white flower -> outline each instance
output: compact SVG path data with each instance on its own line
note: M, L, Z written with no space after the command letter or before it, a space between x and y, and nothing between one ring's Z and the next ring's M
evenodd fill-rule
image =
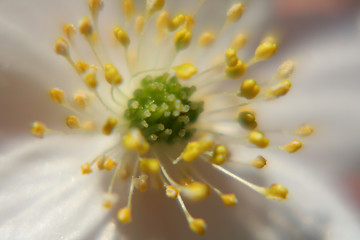
M90 13L84 8L85 2L5 1L0 2L0 49L2 53L0 67L0 110L4 113L0 135L1 179L1 220L0 235L6 239L189 239L197 237L187 228L187 224L196 233L203 234L205 218L208 227L205 239L340 239L351 239L360 235L355 217L323 179L329 180L319 172L325 163L311 164L302 159L308 156L314 161L317 156L332 158L331 154L301 153L296 157L287 153L299 150L303 144L297 140L280 151L275 147L295 138L289 133L282 135L281 130L289 131L309 120L319 125L320 133L309 145L318 150L340 143L349 151L354 149L347 140L356 140L344 124L352 126L353 121L335 118L351 112L347 107L338 108L349 102L330 98L328 94L339 95L339 89L348 90L348 97L355 83L336 85L337 73L342 77L354 77L359 56L351 54L353 42L340 38L323 46L316 41L327 42L333 35L296 45L289 53L299 57L301 71L296 71L294 94L285 95L291 86L288 81L278 83L292 73L292 61L286 62L285 69L273 81L246 81L240 76L245 73L257 79L271 78L270 71L276 72L276 67L269 70L259 61L271 58L277 49L273 38L266 38L257 49L254 58L246 56L243 64L237 51L227 50L242 23L255 33L259 23L252 17L261 18L266 14L257 5L265 2L249 2L245 6L217 1L209 1L198 11L192 2L169 6L170 16L175 16L177 10L196 14L196 28L192 29L190 18L180 15L170 23L162 19L167 29L177 31L171 36L159 23L156 29L153 20L158 18L163 1L149 1L145 11L138 10L137 14L144 13L144 18L137 18L134 31L118 13L120 5L106 0L104 12L100 12L98 30L96 26L97 6L92 5L92 20L82 19L79 28L83 35L77 33L75 42L70 44L72 37L56 39L56 52L72 63L82 60L96 65L73 71L64 59L54 55L50 42L61 32L54 26L77 21ZM176 120L179 114L183 117L182 130L166 122L146 123L149 117L156 114L159 108L151 103L140 113L124 113L124 109L145 107L139 98L131 100L129 108L122 94L132 97L140 82L149 74L153 80L165 73L176 75L183 86L195 85L197 89L192 98L182 98L183 102L165 107ZM260 151L244 141L248 133L238 127L237 116L244 127L253 130L259 125L272 139L269 149ZM242 181L238 176L251 180L260 185L270 186L274 182L282 182L290 189L289 200L280 203L268 201L256 192L269 197L287 198L287 189L280 185L268 188L259 188L246 182L255 192L229 180L226 175ZM217 80L214 75L221 76L226 75L212 91L227 92L220 98L208 99L210 92L204 90L203 82ZM245 164L260 153L270 160L269 169L255 170ZM32 130L34 135L50 134L43 140L30 139L24 126L35 118L47 123L52 129L38 122ZM167 189L167 195L176 199L167 199L163 189L150 188L146 193L136 190L132 199L133 186L144 191L148 178L154 181L159 180ZM254 121L252 111L237 115L238 109L243 101L260 101ZM248 136L250 142L262 149L269 146L267 138L257 131ZM200 203L186 203L194 218L189 215L181 197L204 200L210 187L213 196ZM129 182L114 181L116 188L112 188L112 176L131 174ZM223 159L241 162L226 165L238 173L234 175L221 166ZM190 140L180 141L192 126L198 131ZM70 129L83 135L62 134L64 119ZM112 41L113 22L125 27L114 29L115 37L120 43L116 47ZM120 91L113 101L109 93L118 83ZM214 25L214 33L208 32L201 38L202 29ZM128 6L125 11L131 21L131 1L124 1ZM46 89L50 89L51 98L66 109L56 106L46 94ZM222 205L233 205L237 200L229 193L234 191L240 204L228 208ZM212 133L216 138L202 138L201 131ZM329 57L344 59L344 55L352 61L328 61ZM335 136L341 138L333 142L316 143ZM280 63L288 58L280 54L273 61ZM128 222L130 208L133 222L127 226L117 222ZM226 14L229 27L218 23ZM254 52L256 40L251 40L248 49ZM159 49L151 35L162 39ZM85 89L80 79L85 81L88 91L77 92L78 88ZM339 131L329 131L326 124L336 126ZM142 172L130 173L139 163ZM208 75L201 75L210 66L215 66ZM172 98L180 97L175 92L165 91ZM252 100L258 93L258 83L265 91ZM95 164L114 173L96 170ZM223 110L236 104L236 112ZM196 45L197 38L206 47L201 48ZM205 112L201 113L201 101L205 101ZM116 210L105 211L101 203ZM237 21L244 10L242 22L229 24ZM334 112L325 109L329 101ZM91 175L82 176L79 167L83 163L83 173ZM313 132L307 127L300 135ZM256 166L264 162L264 158L258 158ZM156 84L169 84L157 78ZM112 85L106 85L104 74ZM358 117L359 111L355 109L353 117ZM143 87L143 91L152 91L150 87ZM217 173L209 168L214 168L225 174ZM177 137L167 137L176 131ZM135 73L152 69L141 75ZM349 43L340 49L341 42ZM89 112L82 112L84 104ZM354 102L359 99L355 91ZM72 93L76 97L72 106ZM142 28L142 20L148 25ZM98 57L91 52L92 46ZM244 50L243 56L251 55ZM181 209L176 208L177 199ZM320 81L325 76L327 83ZM269 130L278 129L274 134ZM177 164L169 164L171 159ZM238 80L225 80L233 77ZM215 148L214 143L222 145ZM181 179L189 184L180 183Z

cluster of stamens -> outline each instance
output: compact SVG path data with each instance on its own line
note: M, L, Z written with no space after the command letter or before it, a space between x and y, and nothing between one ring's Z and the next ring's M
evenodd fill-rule
M191 164L195 161L203 161L215 170L236 180L268 198L277 199L286 199L289 190L279 184L274 184L268 187L260 187L243 179L221 166L232 159L226 142L218 142L217 137L226 136L242 143L264 148L271 146L270 141L258 127L254 110L248 107L251 103L279 98L287 94L291 87L290 77L294 70L294 61L288 60L281 64L275 76L267 82L259 83L251 78L242 78L248 69L257 63L271 58L278 51L275 37L268 36L258 45L253 57L247 61L241 60L238 55L238 51L243 48L247 40L247 35L243 33L237 35L228 49L224 49L224 56L215 65L198 73L197 67L192 63L187 62L173 66L178 53L185 50L192 44L196 15L206 0L200 0L195 12L189 15L180 13L172 18L167 11L161 11L165 4L165 0L146 0L146 11L136 17L137 12L134 3L130 0L123 0L124 27L115 26L112 33L114 38L121 46L130 77L126 78L119 70L116 63L109 63L103 51L104 47L98 32L98 16L104 5L103 0L88 0L91 16L82 18L77 28L71 24L66 24L63 29L65 37L59 37L55 42L55 52L67 60L87 89L76 92L71 102L63 90L56 88L50 90L51 100L69 110L70 114L65 120L65 124L71 131L95 133L100 132L107 136L115 134L121 136L121 141L89 162L84 163L81 168L83 174L89 174L96 170L113 172L108 192L104 197L104 208L111 209L119 197L114 191L114 185L119 183L119 179L130 179L129 191L126 205L118 210L118 220L124 224L132 221L132 198L134 190L147 191L149 179L157 179L161 184L166 196L177 201L187 220L191 230L200 235L205 234L206 224L204 219L192 217L185 205L185 200L199 201L207 197L214 191L226 206L236 206L237 199L234 193L224 193L209 182L202 176L201 170ZM161 44L167 44L166 39L172 37L174 53L171 60L150 70L141 68L142 50L146 45L143 41L145 29L151 28L150 19L156 17L154 35ZM227 81L239 81L239 90L226 95L242 101L233 106L212 110L207 110L207 101L195 94L200 85L202 91L210 86L225 86ZM234 3L228 10L223 28L216 34L208 32L201 33L197 43L201 49L206 49L216 42L217 36L242 17L245 6L240 3ZM225 124L220 122L208 124L208 114L220 113L238 108L231 121L237 122L246 134L243 140L235 135L217 131L216 124ZM82 61L75 61L70 51L70 46L76 49L75 40L78 30L92 50L97 62L93 64ZM41 122L34 122L31 131L34 136L41 138L46 134L60 134L64 131L50 129ZM287 144L275 147L285 152L294 153L302 147L302 143L298 138ZM258 156L253 159L238 164L249 164L261 170L268 162L263 156ZM304 125L288 134L303 136L309 135L314 131L310 125ZM101 115L106 115L102 122L95 117L100 113L92 106L96 102L103 107ZM132 40L137 36L139 45L132 50ZM134 36L128 34L131 22L134 22ZM169 169L176 173L180 176L170 176ZM216 95L210 94L210 98Z

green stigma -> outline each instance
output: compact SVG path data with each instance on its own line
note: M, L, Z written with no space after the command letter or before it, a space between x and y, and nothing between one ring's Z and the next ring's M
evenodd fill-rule
M168 73L157 77L148 76L141 80L140 87L135 90L132 97L128 102L128 108L125 112L125 117L130 123L130 127L135 127L139 129L150 144L161 142L165 142L170 144L180 140L184 140L189 139L193 134L196 128L190 128L191 124L195 123L199 115L203 110L203 102L198 102L190 101L190 97L196 90L195 86L187 87L181 85L176 77L170 77Z

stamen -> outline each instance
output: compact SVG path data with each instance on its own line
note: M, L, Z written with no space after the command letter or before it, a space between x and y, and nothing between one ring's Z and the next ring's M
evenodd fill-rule
M239 113L237 119L238 123L244 128L248 130L252 130L256 128L257 127L257 123L255 118L255 114L252 110L248 109L242 109Z
M145 18L143 16L139 16L136 18L135 25L135 29L138 34L139 34L143 31L145 24Z
M134 183L135 187L141 191L142 192L146 191L148 187L148 182L147 184L148 179L148 175L142 174L144 175L141 175L137 178L133 181L135 181Z
M123 223L127 223L131 222L132 218L131 214L131 210L130 207L126 206L128 207L124 207L119 210L117 216L118 220Z
M212 164L213 167L223 173L231 177L249 187L259 193L262 194L270 199L277 200L285 199L287 198L288 190L283 186L279 184L274 184L267 188L261 187L251 183L241 178L218 165Z
M198 201L202 200L210 195L209 186L200 182L193 182L187 185L178 185L179 190L182 195L187 198L194 201Z
M110 64L106 64L105 67L105 78L108 83L112 85L118 85L122 83L123 79L121 75L119 74L117 69L114 65Z
M228 152L226 146L222 145L217 145L214 150L213 155L211 159L212 162L217 165L222 165L227 159Z
M290 89L292 85L290 81L288 80L284 80L280 82L279 83L272 87L264 93L265 96L269 98L275 98L283 96L287 94Z
M241 3L237 3L237 4L232 5L230 9L228 10L227 15L227 20L230 22L235 22L239 20L242 15L243 11L244 11L244 7Z
M70 24L65 24L63 28L63 32L66 37L70 42L74 40L73 39L76 33L76 29L74 25Z
M277 77L281 79L285 79L290 77L294 71L295 67L295 65L294 61L290 60L287 60L281 64L278 69L277 73Z
M103 163L104 168L108 171L110 171L117 166L117 163L115 161L114 162L112 158L108 158L104 164Z
M180 51L185 49L190 45L192 38L192 34L190 31L186 30L180 30L175 34L174 39L174 41L176 48L177 51Z
M31 131L32 135L38 138L43 138L44 134L46 133L47 127L42 123L37 121L32 124L32 126Z
M96 73L92 71L90 72L88 72L83 78L84 82L87 86L89 88L93 90L95 90L97 88L98 84L97 78L96 77Z
M65 39L61 37L58 37L55 42L55 52L60 55L61 55L67 58L69 57L69 45Z
M223 194L222 193L221 198L223 202L226 206L232 206L236 205L238 201L235 195L236 194Z
M248 79L244 81L243 81L241 85L240 92L240 94L239 95L248 99L252 99L256 97L260 91L260 87L254 79Z
M179 14L177 15L172 19L168 22L168 29L171 33L172 32L176 30L182 25L183 25L185 21L185 17L184 14Z
M82 33L85 37L90 38L93 32L93 28L89 17L85 16L87 17L83 17L80 21L78 26L80 33Z
M128 48L128 47L130 43L130 39L128 35L121 27L117 26L116 26L113 31L114 34L117 40L121 43L124 48Z
M238 50L242 49L246 43L247 41L247 36L244 34L238 34L233 40L231 46L231 48Z
M214 34L209 32L204 32L206 33L203 33L200 37L198 41L198 44L203 47L209 47L215 40L215 36Z
M189 63L185 63L174 67L173 68L176 72L176 76L182 79L190 79L193 75L197 73L197 69L193 64Z
M161 10L163 7L165 3L165 0L146 0L146 8L148 15L149 16L150 16L156 12Z
M92 173L91 165L90 163L86 163L82 165L81 166L82 174L88 174Z
M106 193L106 195L105 193L103 197L104 199L103 204L102 206L106 209L111 209L113 206L118 200L118 196L112 193Z
M260 156L257 156L253 161L252 159L251 164L255 167L259 169L261 169L265 167L267 163L267 161L264 157L259 155Z
M50 95L53 101L59 104L64 104L65 102L65 94L63 90L56 88L54 88L50 90Z
M131 129L129 133L125 135L123 139L123 143L124 147L130 150L135 150L139 152L140 154L144 154L148 151L150 147L149 144L144 138L138 129L134 128L135 129Z
M159 159L151 158L141 158L140 161L140 168L143 172L150 173L158 173L160 169L160 164L158 160Z
M172 185L167 185L166 188L166 196L170 198L176 199L177 198L179 194L179 190L175 187Z

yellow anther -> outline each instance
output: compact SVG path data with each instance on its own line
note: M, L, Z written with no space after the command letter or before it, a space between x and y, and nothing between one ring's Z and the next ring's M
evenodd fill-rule
M247 41L247 36L244 34L238 34L233 40L231 46L234 49L238 50L243 48Z
M133 1L129 0L125 0L123 3L122 7L123 13L126 19L128 20L132 19L135 14L136 9L134 4Z
M255 119L255 114L252 110L248 109L244 109L239 112L238 117L237 119L240 125L244 128L248 130L252 130L256 128L257 126L256 117Z
M300 136L307 136L311 135L314 131L314 129L311 125L307 124L305 125L304 125L300 127L297 129L296 129L295 133Z
M212 159L211 159L214 164L219 165L223 164L227 159L227 150L226 146L222 145L217 145L215 148Z
M204 220L199 218L194 219L193 217L189 222L189 226L192 231L200 235L204 235L206 230L206 224Z
M179 14L177 15L172 19L168 22L168 30L172 32L173 31L174 31L179 28L183 23L184 25L185 19L185 18L184 14Z
M239 60L237 56L237 53L235 49L231 48L230 48L225 51L225 61L226 59L227 66L231 67L235 67L237 64Z
M274 184L269 187L270 188L265 189L264 194L267 197L273 199L286 199L288 194L288 189L282 185L278 184Z
M80 166L82 171L82 174L88 174L92 173L91 165L90 163L86 163Z
M200 182L193 182L187 185L181 185L179 190L182 195L183 196L191 200L196 201L202 200L207 197L208 197L210 193L209 186Z
M89 8L91 12L94 16L97 16L99 12L100 11L101 11L104 5L103 0L89 0L88 3Z
M287 152L291 153L295 153L296 152L300 149L301 149L303 145L301 141L297 139L295 140L294 140L287 144L283 146L280 146L280 149Z
M80 21L78 26L80 33L81 33L87 37L91 36L91 35L93 32L93 27L91 23L90 18L86 16L87 17L83 17Z
M98 84L96 76L96 73L94 72L89 72L83 77L85 78L83 78L86 85L91 89L96 89L96 88Z
M136 18L135 25L135 29L138 34L142 32L145 24L145 18L143 16L139 16Z
M140 154L144 154L148 151L150 147L149 143L145 140L143 136L137 128L133 128L128 134L125 135L123 139L123 143L124 147L130 150L135 150L139 152Z
M168 185L166 188L166 196L170 198L176 199L178 196L179 192L177 188L171 185Z
M74 95L74 97L73 102L75 106L79 108L80 109L84 110L87 106L89 102L89 99L85 93L81 91L80 91L78 92Z
M118 85L122 83L123 79L121 75L119 74L117 69L114 65L110 64L106 64L105 67L105 78L108 83L112 85Z
M128 35L121 27L117 26L116 26L113 31L114 34L116 38L123 46L123 47L127 48L128 47L130 43L130 39Z
M222 193L221 198L223 202L226 206L232 206L236 205L238 201L235 195L236 194L223 194Z
M167 29L170 19L169 13L166 11L165 11L160 14L159 15L157 19L156 24L157 29L163 31L161 30Z
M241 85L240 92L240 96L244 97L248 99L252 99L256 97L260 91L260 87L254 79L248 79L244 81L243 81Z
M287 94L290 89L292 84L291 83L289 80L283 80L271 88L266 92L266 95L270 98L274 98L283 96Z
M176 71L176 75L178 78L185 79L190 79L193 75L197 73L197 68L191 63L186 63L179 65L172 68Z
M165 0L146 0L146 8L148 12L150 15L156 12L161 10L163 7L165 3Z
M186 15L185 17L185 21L183 26L184 28L185 29L189 31L193 31L191 30L193 29L195 25L195 21L193 17L189 15Z
M148 186L147 182L148 178L148 176L146 175L142 175L140 176L134 180L134 184L136 188L143 192L147 190Z
M249 133L249 140L250 142L258 147L262 148L266 148L269 145L270 141L269 139L264 136L264 134L258 131L257 131L254 130Z
M140 168L143 172L150 173L158 173L160 169L160 165L158 160L154 158L142 158L140 162Z
M231 78L236 78L240 77L245 73L247 68L245 64L241 61L239 60L236 65L237 66L232 67L228 66L227 65L225 71L227 76Z
M241 3L237 3L237 4L232 5L230 9L229 9L227 13L227 17L228 21L233 22L235 22L239 20L242 15L243 11L244 11L244 7Z
M80 121L78 117L76 116L71 115L73 116L69 116L65 119L67 120L65 121L67 126L71 129L75 129L80 128Z
M44 135L46 131L46 126L42 123L37 121L32 124L32 126L31 131L32 135L38 138L43 138Z
M76 64L76 69L78 73L82 74L86 72L89 68L89 64L86 63L81 61L78 61Z
M177 50L178 51L185 49L190 45L192 38L192 34L190 31L186 30L180 30L175 34L174 38L174 42Z
M64 104L65 102L65 94L63 90L56 88L50 90L50 95L53 101L59 104Z
M106 170L109 171L110 171L117 166L117 163L115 161L114 162L112 158L108 158L104 164L105 165L103 165Z
M63 32L64 34L70 41L73 40L74 37L76 33L76 29L74 25L70 24L65 24L63 27Z
M119 221L123 223L127 223L131 222L132 218L131 213L131 209L128 207L123 207L125 208L121 208L118 212L117 217Z
M261 60L265 60L270 58L276 53L277 47L276 43L270 42L262 42L257 48L255 52L255 59L259 61Z
M105 209L109 209L112 208L114 204L115 204L118 199L119 198L115 195L110 193L108 193L104 195L104 200L102 205Z
M66 57L69 56L69 45L67 41L63 38L62 37L58 37L55 42L55 48L54 48L56 53L58 54Z
M189 143L188 143L184 150L184 152L182 154L182 159L187 162L191 162L197 159L201 153L200 148L200 146L198 142L191 142Z
M113 131L118 122L118 120L114 117L110 117L105 121L107 122L103 125L102 132L104 135L109 136Z
M212 135L208 134L207 134L198 141L198 145L199 145L198 147L200 152L202 153L212 148L214 144L214 140Z
M203 47L207 47L211 45L214 41L215 39L215 35L209 32L204 32L206 33L203 33L200 37L198 41L198 44Z
M106 159L104 155L102 155L98 157L96 161L96 164L99 170L105 169L104 168L104 166Z
M289 78L292 74L293 73L295 68L295 64L294 61L290 60L287 60L281 64L278 69L277 73L277 77L280 78Z
M259 155L259 156L254 159L251 163L253 166L259 169L260 169L266 166L267 162L265 158L264 157Z

